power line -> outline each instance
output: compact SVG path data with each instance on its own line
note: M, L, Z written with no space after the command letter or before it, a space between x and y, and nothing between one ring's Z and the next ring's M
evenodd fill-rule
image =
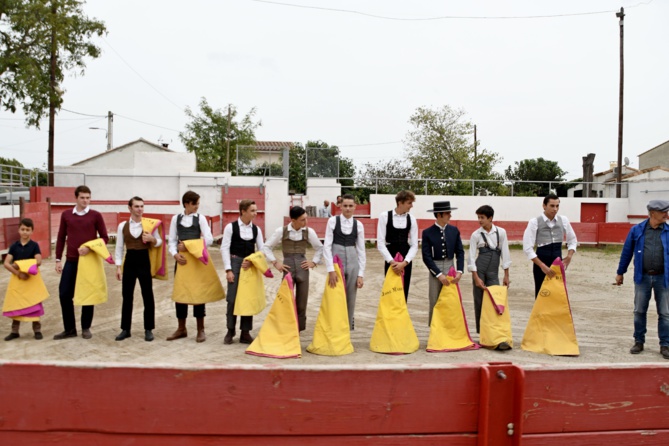
M149 123L135 119L115 113L114 116L119 117L126 119L146 125L171 131L177 132L181 132L181 130L178 130L158 125Z
M105 118L108 116L104 115L96 115L83 113L70 110L63 108L59 109L62 111L63 111L79 115L92 117L99 118Z
M360 144L342 145L337 146L341 148L348 147L360 147L371 146L388 145L401 143L404 141L393 141L389 142L382 142L374 143Z

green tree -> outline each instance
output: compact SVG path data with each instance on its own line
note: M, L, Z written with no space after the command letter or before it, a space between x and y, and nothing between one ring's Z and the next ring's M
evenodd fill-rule
M361 171L358 176L359 184L370 188L372 193L387 194L395 194L401 190L411 190L418 193L423 193L425 186L425 182L416 179L417 176L414 169L407 161L399 159L391 159L374 163L369 162L364 164Z
M428 186L428 193L435 194L470 195L472 191L472 183L452 180L467 179L495 180L499 178L492 169L502 160L497 154L473 145L473 124L465 118L465 112L461 109L454 109L447 105L439 108L418 107L409 120L412 128L407 134L405 141L408 158L416 174L423 178L442 179L438 181L429 181ZM488 192L492 186L489 182L475 183L475 193Z
M289 189L291 193L302 194L306 193L305 161L305 149L302 143L295 142L289 153Z
M308 164L308 173L309 177L334 178L349 178L339 180L342 186L350 188L354 187L354 179L356 172L352 159L340 156L340 149L336 146L330 146L326 142L319 140L310 140L304 145L298 142L294 143L293 147L289 153L289 189L295 193L306 193L306 179L307 169L304 167Z
M197 171L222 172L228 171L228 164L233 175L237 174L238 167L240 171L250 167L251 163L255 157L255 153L251 150L239 150L239 167L237 163L237 149L241 146L251 146L255 144L255 130L261 125L261 121L253 121L257 110L253 108L239 120L237 108L230 104L230 131L228 135L228 112L212 108L203 96L199 104L200 110L196 115L188 106L185 112L190 121L186 125L186 130L178 135L189 152L195 153L197 161ZM228 161L227 144L228 140L230 148Z
M512 181L517 181L514 185L514 194L522 196L546 196L549 192L549 182L557 183L565 181L564 176L568 173L560 168L557 162L543 159L544 158L538 158L534 159L527 159L520 161L516 161L513 166L508 166L505 172L506 179ZM556 188L559 184L553 184L551 187Z

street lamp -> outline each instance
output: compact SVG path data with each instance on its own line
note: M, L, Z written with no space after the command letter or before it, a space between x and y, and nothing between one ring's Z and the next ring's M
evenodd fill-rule
M105 132L105 137L107 141L107 149L105 150L110 151L111 149L111 141L109 137L109 133L108 129L97 127L89 127L89 129L94 130L101 130Z

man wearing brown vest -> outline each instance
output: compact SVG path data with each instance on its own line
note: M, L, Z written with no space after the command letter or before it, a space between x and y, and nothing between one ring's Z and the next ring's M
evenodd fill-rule
M122 222L118 225L115 258L117 267L116 276L118 280L122 282L122 295L123 299L121 325L121 332L115 339L121 341L131 336L131 329L134 293L136 281L139 280L144 306L144 318L145 340L151 342L154 338L152 331L155 327L155 307L152 286L151 267L149 257L149 246L157 247L163 244L156 227L152 235L142 229L142 216L144 212L144 203L142 198L135 196L129 200L128 206L131 216L127 222ZM127 250L124 262L123 255L124 245Z
M296 206L291 208L289 214L291 219L291 223L276 230L264 245L263 250L268 260L272 262L275 268L285 275L290 272L295 285L295 293L299 327L300 332L306 329L306 314L309 286L309 269L314 267L321 261L323 246L316 233L312 228L307 227L307 215L304 208ZM280 242L282 246L283 256L283 262L277 260L272 251ZM306 249L309 244L315 249L312 261L306 260Z

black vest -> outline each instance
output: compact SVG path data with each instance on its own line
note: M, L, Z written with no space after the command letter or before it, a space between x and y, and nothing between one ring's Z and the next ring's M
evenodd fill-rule
M230 250L231 255L244 258L254 253L258 231L257 226L252 224L252 232L253 238L250 240L245 240L240 237L240 228L237 220L232 223L232 234Z
M386 227L386 235L385 239L388 250L392 256L399 252L402 256L406 256L410 248L408 241L411 228L411 220L409 214L406 215L407 223L406 228L403 229L395 228L393 224L393 210L388 211L388 217Z
M333 244L345 246L355 246L357 238L358 233L357 224L357 220L353 217L353 228L351 234L347 235L342 232L341 227L341 215L336 218L336 224L335 228L333 232Z
M189 227L185 227L181 225L181 221L184 215L180 214L177 217L177 237L179 241L197 239L201 238L201 233L199 219L199 214L192 214L192 225Z

